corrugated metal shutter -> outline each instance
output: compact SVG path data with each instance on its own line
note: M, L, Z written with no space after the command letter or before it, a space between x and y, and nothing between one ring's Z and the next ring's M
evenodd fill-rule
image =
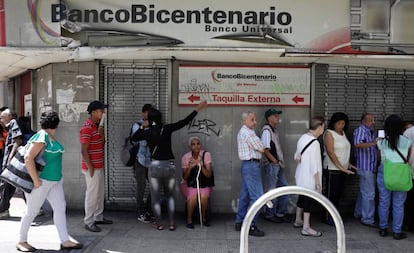
M332 114L336 112L343 112L347 114L350 120L350 124L347 134L352 141L352 134L355 128L359 126L361 115L365 112L373 113L376 117L376 129L382 129L385 118L391 114L397 114L402 116L404 120L414 121L414 71L349 66L337 65L317 65L315 77L315 103L313 111L314 115L323 115L328 121ZM358 182L357 177L347 177L347 184L344 190L344 200L343 205L352 206L356 198L358 187Z
M133 172L133 168L124 166L120 160L120 155L124 140L129 134L133 122L141 118L141 110L143 105L147 103L152 104L162 112L164 118L164 122L168 121L168 101L169 97L168 82L168 62L164 61L138 62L107 62L103 61L100 65L100 90L103 90L105 100L110 106L107 117L106 142L106 174L107 204L123 207L135 206L136 202L135 194L136 184Z

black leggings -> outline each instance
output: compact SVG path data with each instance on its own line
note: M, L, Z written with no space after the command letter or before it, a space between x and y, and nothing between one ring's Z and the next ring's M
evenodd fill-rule
M336 208L338 208L340 199L341 199L343 190L345 185L345 175L343 172L331 170L327 170L327 198L333 203Z
M298 196L297 207L302 208L304 212L309 213L315 211L317 205L315 200L309 197L301 195Z

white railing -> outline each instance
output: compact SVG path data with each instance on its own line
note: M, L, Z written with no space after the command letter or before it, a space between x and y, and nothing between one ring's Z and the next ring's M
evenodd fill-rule
M294 186L286 186L277 188L270 191L261 196L249 209L244 219L241 230L240 239L240 253L248 253L248 242L249 230L253 219L256 213L269 201L280 196L288 194L297 194L306 196L314 199L323 205L328 211L331 215L335 224L336 229L337 233L337 253L346 253L345 238L345 231L344 227L343 222L339 213L332 203L324 196L320 194L315 191L307 189L302 187Z

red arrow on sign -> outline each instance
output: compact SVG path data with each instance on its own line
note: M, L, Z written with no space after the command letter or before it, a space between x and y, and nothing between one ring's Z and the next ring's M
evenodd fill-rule
M187 98L193 103L195 101L200 101L200 96L196 96L192 95Z
M300 97L296 96L292 99L296 104L299 102L304 102L304 97Z

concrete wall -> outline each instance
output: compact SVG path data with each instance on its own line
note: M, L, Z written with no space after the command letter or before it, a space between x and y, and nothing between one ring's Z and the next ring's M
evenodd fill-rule
M265 123L264 112L271 107L265 106L209 106L196 116L194 124L184 128L174 133L172 138L173 148L177 170L177 182L180 182L182 173L181 164L181 159L182 155L190 151L188 141L191 136L198 136L201 140L203 148L211 152L213 161L213 168L215 175L215 185L211 199L211 208L213 212L220 212L229 213L237 211L237 205L239 196L241 175L240 170L241 162L238 157L237 148L237 134L242 125L241 120L241 113L247 111L256 112L257 120L256 132L259 136L262 127ZM282 106L277 108L283 111L278 129L280 133L281 142L286 164L286 173L289 184L295 185L294 177L296 166L293 156L296 149L296 144L301 135L307 131L311 107L287 106ZM182 119L188 115L195 107L179 106L177 101L178 95L178 79L176 70L173 66L173 76L171 100L171 122L175 122ZM289 196L289 211L293 213L296 206L296 196ZM177 210L184 206L184 200L180 193L176 196ZM204 127L200 127L200 124L204 124Z
M48 65L36 71L34 75L33 92L33 104L34 124L37 129L40 129L38 121L40 113L45 110L52 109L57 111L61 120L59 126L57 133L58 140L62 143L65 148L65 152L63 156L63 173L65 194L68 207L71 208L82 209L83 205L85 188L85 181L80 169L81 163L79 136L79 129L88 116L86 109L89 102L96 99L95 70L95 63L93 62L65 64L64 63Z

